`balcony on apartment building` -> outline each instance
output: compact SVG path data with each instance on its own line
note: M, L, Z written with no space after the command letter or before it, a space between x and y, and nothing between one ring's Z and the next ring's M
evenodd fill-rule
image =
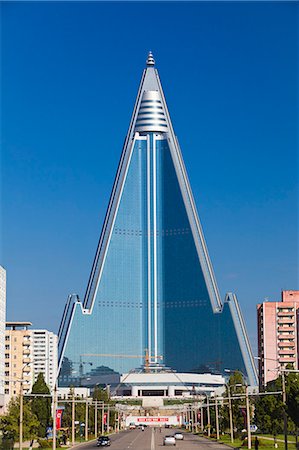
M32 359L26 355L23 359L23 363L29 363L27 364L32 363Z
M280 363L292 363L296 362L296 357L294 356L282 356L284 357L279 357L278 360Z
M295 318L293 317L282 317L284 318L279 318L278 320L278 324L287 324L291 323L293 324L295 320Z
M293 341L288 341L290 342L279 342L278 345L279 348L288 347L292 347L292 349L295 348L295 345Z
M277 314L278 317L282 317L289 316L292 314L292 311L278 311Z
M280 348L278 352L279 354L280 355L288 355L292 357L295 357L295 347L294 350L290 350L290 349L286 350L282 350Z
M294 326L278 326L278 332L294 332L295 330Z

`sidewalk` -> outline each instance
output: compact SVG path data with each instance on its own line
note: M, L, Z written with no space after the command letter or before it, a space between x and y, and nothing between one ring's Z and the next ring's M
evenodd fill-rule
M94 441L95 443L96 439L91 439L88 441L74 443L76 444L72 447L72 445L62 445L58 448L63 448L68 449L75 448L80 446L84 446ZM22 448L24 449L28 449L30 445L30 441L24 441L22 444ZM37 440L35 440L32 448L37 449L35 448L40 448L38 443ZM14 449L18 449L19 447L19 443L17 442L15 443L14 444ZM50 449L51 448L47 449L50 450Z
M257 435L258 438L261 439L267 440L274 441L274 438L268 437L262 436L264 435ZM290 441L288 439L288 442L287 440L288 444L295 444L295 441L294 440ZM276 439L277 442L282 442L283 444L284 440L285 439Z

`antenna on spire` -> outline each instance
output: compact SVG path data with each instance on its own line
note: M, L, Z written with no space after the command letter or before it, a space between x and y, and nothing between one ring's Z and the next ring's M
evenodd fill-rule
M146 64L148 67L153 66L155 65L155 61L153 55L151 51L150 50L147 58L146 63Z

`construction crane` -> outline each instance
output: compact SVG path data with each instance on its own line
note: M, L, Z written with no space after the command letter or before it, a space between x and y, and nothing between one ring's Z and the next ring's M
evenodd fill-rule
M92 366L93 364L92 362L88 362L82 361L82 356L83 356L85 355L80 355L80 361L78 362L72 362L72 364L76 364L79 365L79 377L82 378L83 378L83 366L87 364L88 365Z
M116 354L110 354L90 353L85 353L80 355L80 360L82 356L87 357L105 357L126 358L134 358L132 359L139 358L144 358L145 364L144 363L145 371L148 372L150 368L150 363L151 363L149 354L148 349L145 349L145 355L136 355ZM163 356L157 354L156 358L162 360L163 360Z

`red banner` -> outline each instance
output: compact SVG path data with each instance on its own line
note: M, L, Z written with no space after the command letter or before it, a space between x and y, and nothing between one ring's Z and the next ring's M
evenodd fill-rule
M59 430L61 427L62 418L63 410L65 408L60 408L56 409L56 430Z
M247 420L247 413L246 408L242 407L239 407L243 416L244 420L244 428L246 428L247 424L246 426Z
M103 417L103 422L106 426L107 422L107 413L105 413Z
M138 417L137 420L139 422L144 422L142 423L149 422L168 422L169 420L169 418L167 417Z

